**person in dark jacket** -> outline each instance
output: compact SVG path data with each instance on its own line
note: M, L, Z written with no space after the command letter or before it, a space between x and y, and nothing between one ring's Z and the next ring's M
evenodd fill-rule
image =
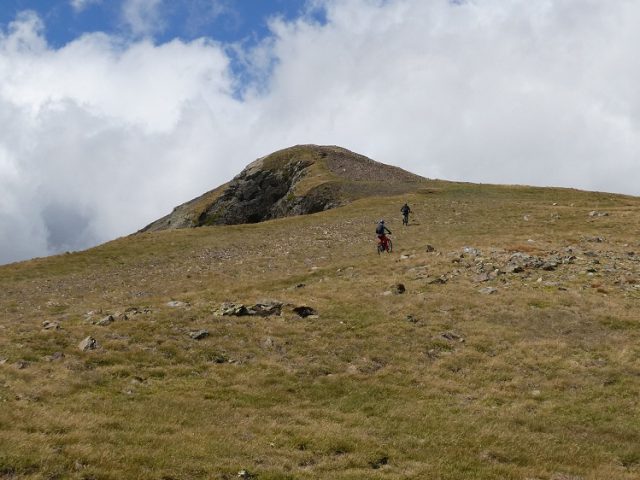
M408 203L406 203L402 206L401 210L403 217L403 225L408 225L408 222L409 214L411 211L410 206L409 208Z
M386 251L387 247L389 238L386 237L386 233L391 234L391 231L386 227L384 219L381 219L377 225L376 229L376 233L378 237L380 243Z

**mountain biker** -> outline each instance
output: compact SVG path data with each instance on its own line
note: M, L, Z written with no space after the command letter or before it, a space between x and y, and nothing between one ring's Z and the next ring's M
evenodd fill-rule
M410 206L409 208L408 203L404 202L406 203L401 207L401 211L403 216L403 225L408 225L408 220L409 214L411 211Z
M385 250L389 249L388 248L388 243L389 239L386 237L385 233L391 234L391 231L386 227L384 219L381 219L377 225L376 229L376 233L378 237L380 243Z

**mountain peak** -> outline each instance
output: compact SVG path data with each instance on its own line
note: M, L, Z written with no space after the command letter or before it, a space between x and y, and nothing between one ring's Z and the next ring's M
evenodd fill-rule
M356 199L370 196L399 194L413 191L424 178L393 166L386 165L338 146L297 145L274 152L254 161L229 182L177 207L168 215L150 224L141 231L147 231L227 224L254 223L288 216L314 213L347 204Z

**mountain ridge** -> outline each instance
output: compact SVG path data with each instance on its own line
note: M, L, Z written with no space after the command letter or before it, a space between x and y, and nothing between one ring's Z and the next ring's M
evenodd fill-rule
M424 178L396 167L377 162L367 157L337 146L297 145L271 153L252 162L230 181L174 208L172 212L144 227L141 232L225 224L256 223L266 220L294 215L310 214L345 205L358 198L414 192Z

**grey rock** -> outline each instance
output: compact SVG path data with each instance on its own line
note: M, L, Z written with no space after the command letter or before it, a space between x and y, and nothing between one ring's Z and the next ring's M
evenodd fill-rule
M254 315L263 316L263 317L272 316L280 316L283 304L282 302L275 301L269 300L271 301L265 301L261 303L257 303L249 310L252 310Z
M588 213L590 217L604 217L609 216L609 213L607 212L592 211Z
M485 282L490 280L495 277L492 277L491 273L487 272L483 272L476 276L474 280L479 283Z
M204 330L200 330L192 331L189 334L190 337L195 340L200 340L205 338L209 336L209 332L208 331L203 329Z
M441 337L447 340L452 341L463 343L465 342L465 338L459 334L455 332L451 331L447 331L440 334L440 338Z
M90 336L88 336L79 343L78 348L82 351L88 351L97 349L99 346L97 340Z
M44 330L56 330L60 329L60 325L58 322L52 321L42 321L42 326Z
M436 277L428 280L427 283L430 284L441 284L439 285L445 284L448 282L448 278L446 276L442 275L443 276Z
M165 304L169 307L176 308L185 308L190 306L188 303L180 301L170 301Z
M216 315L221 316L260 316L264 317L271 316L277 316L281 315L283 303L278 301L269 300L258 303L252 306L247 306L243 304L239 304L228 302L223 303L215 312Z
M217 309L215 313L220 316L242 316L251 315L251 314L246 306L242 304L238 304L229 302L225 302Z
M431 245L427 245L425 251L428 253L435 252L436 249Z
M113 315L108 315L96 322L96 325L101 326L106 326L114 322L114 320L115 320Z
M477 291L479 292L479 293L488 295L493 294L494 294L498 291L497 288L493 287L485 287Z
M463 250L463 254L471 256L481 256L482 254L480 250L472 247L464 247Z
M45 357L47 361L53 361L62 360L65 356L63 352L61 352L57 351L59 352L54 352L54 353Z

